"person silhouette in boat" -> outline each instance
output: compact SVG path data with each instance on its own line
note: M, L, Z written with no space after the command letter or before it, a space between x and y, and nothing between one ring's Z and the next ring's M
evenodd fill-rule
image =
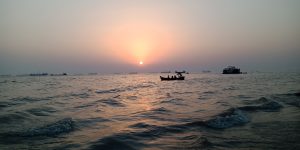
M169 77L170 79L169 74L167 78L169 79Z

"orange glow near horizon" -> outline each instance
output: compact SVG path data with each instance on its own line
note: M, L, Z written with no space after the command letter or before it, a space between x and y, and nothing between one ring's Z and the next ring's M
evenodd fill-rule
M177 47L173 44L177 42L175 42L174 38L163 24L158 24L141 22L131 21L127 20L126 22L118 24L118 26L111 27L111 31L105 36L106 38L104 42L106 49L110 51L112 56L125 63L136 65L136 62L139 62L139 65L143 64L143 61L147 61L147 64L152 64L162 60L165 58L172 48Z

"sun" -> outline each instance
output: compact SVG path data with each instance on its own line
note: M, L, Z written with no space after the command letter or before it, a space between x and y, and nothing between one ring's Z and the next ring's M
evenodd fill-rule
M143 61L140 61L139 64L142 65L143 65Z

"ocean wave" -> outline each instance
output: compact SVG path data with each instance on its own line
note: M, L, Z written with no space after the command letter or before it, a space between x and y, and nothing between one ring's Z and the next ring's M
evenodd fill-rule
M114 88L116 89L102 90L96 90L95 92L99 94L112 93L116 93L121 92L120 89L118 89Z
M237 97L240 99L248 99L252 98L252 96L246 95L238 95Z
M53 113L57 111L56 109L49 107L44 107L40 108L34 108L26 110L28 112L31 114L35 115L36 116L49 116L51 112L52 113Z
M127 96L126 99L133 100L137 100L139 98L136 96Z
M136 140L151 139L155 139L160 137L164 135L170 134L183 132L187 129L185 125L176 125L160 126L152 125L140 122L141 123L137 123L130 126L128 127L135 129L141 129L134 132L125 132L112 135L112 137L116 137L119 139L127 140L131 140L135 141Z
M51 149L60 150L67 150L74 149L78 149L83 145L79 144L68 144L67 143L57 146L51 148Z
M300 91L298 92L294 92L283 94L279 94L282 95L291 96L295 96L300 97Z
M193 94L195 92L190 91L186 91L182 92L178 91L174 91L173 94L178 94L182 95L189 94Z
M21 134L21 136L29 137L38 136L56 136L60 134L71 132L74 128L74 121L70 118L65 118L56 122L42 127L30 129L26 132Z
M198 148L203 149L211 148L213 145L214 144L210 142L207 138L203 137L199 137L195 139L195 141L186 146L185 150L186 149L200 149Z
M0 109L3 108L10 106L9 105L9 103L7 102L0 102Z
M186 131L187 127L186 129L185 126L179 125L171 125L167 126L151 126L147 128L146 129L146 130L139 132L132 132L125 135L126 136L130 136L126 138L137 139L146 139L150 140L152 139L156 139L165 135L177 133L180 133Z
M125 107L125 103L124 105L121 101L120 103L121 100L118 100L110 98L108 99L103 99L98 101L114 107Z
M277 102L275 101L270 100L264 97L262 97L257 100L249 101L245 103L252 104L259 104L261 105L257 105L243 106L238 108L238 109L246 111L260 111L258 110L263 111L276 111L280 110L283 106Z
M202 121L196 121L185 124L188 126L199 126L212 128L217 129L224 129L232 127L237 126L243 125L251 121L247 114L240 110L235 108L232 108L227 110L222 113L215 116L208 120Z
M10 100L18 103L18 102L22 103L23 102L33 102L45 100L49 100L46 98L41 98L33 97L29 97L25 96L27 97L19 97L10 99Z
M95 117L95 118L79 119L74 120L76 121L76 128L79 127L79 128L84 127L88 127L92 126L94 128L101 128L106 126L102 125L98 125L98 123L107 122L111 120L100 117Z
M83 98L88 98L90 95L86 92L79 92L75 93L77 92L72 92L69 96Z
M285 104L293 106L300 107L300 92L295 92L297 93L291 93L283 94L273 95L273 98L280 102L284 103Z
M140 128L143 129L156 127L154 125L150 125L142 122L138 123L128 126L131 128Z
M245 112L250 111L276 111L280 110L283 106L278 103L274 101L269 100L263 97L259 99L251 102L254 103L261 103L261 105L257 105L245 106L234 108L229 109L222 113L217 115L211 119L204 121L199 121L188 123L188 125L196 126L204 126L217 129L224 129L228 128L245 124L249 122L250 122L250 118L248 116Z
M164 107L161 107L157 108L150 110L151 112L158 113L163 113L170 112L170 110L169 110Z
M98 94L103 94L114 93L118 93L128 91L130 91L143 88L147 88L154 87L154 85L152 82L151 84L145 83L140 83L142 84L133 85L125 86L127 87L114 88L106 90L96 90L95 92Z
M105 137L95 142L91 143L90 149L140 149L146 146L144 143L138 142L140 141L157 139L165 135L168 135L177 133L181 133L187 130L187 126L183 125L178 125L160 126L152 125L141 122L129 126L130 128L139 129L141 129L135 132L126 132L110 135L112 136Z
M0 124L5 124L18 123L22 122L28 118L28 114L23 113L19 112L15 112L17 113L5 114L0 116Z
M239 88L235 86L229 86L222 89L225 91L230 90L228 91L234 90L238 90Z
M115 96L111 98L107 99L103 99L97 100L90 102L86 102L82 104L81 105L81 102L79 106L75 106L74 108L77 108L82 109L87 107L98 106L99 103L102 103L114 106L125 106L120 102L119 102L114 98L118 98L120 96L118 95L116 96Z
M0 110L3 108L10 107L16 105L17 105L17 104L9 102L3 101L1 102L0 103Z
M159 105L160 104L168 104L183 105L187 105L183 103L183 99L175 98L171 99L169 99L160 101Z
M249 104L260 104L265 103L271 101L267 99L268 98L262 97L261 98L254 100L245 100L244 103Z
M96 102L90 102L92 103L88 103L78 106L73 107L77 109L78 107L78 109L82 109L88 107L95 106Z
M0 81L0 84L7 83L9 81L7 80L3 80L5 81Z
M135 114L138 114L134 117L138 117L147 118L159 121L174 121L175 118L166 117L166 115L167 115L172 112L171 110L167 109L164 107L158 107L160 108L155 108L150 110L144 111L142 111Z
M209 127L219 129L223 129L235 126L242 125L249 122L250 120L248 116L245 113L238 109L231 109L226 112L217 116L216 118L211 119L207 121L205 121L205 125Z
M215 91L207 91L203 92L203 94L215 94L217 92Z
M280 110L283 106L278 103L274 101L269 101L271 102L267 102L261 105L253 106L247 106L239 107L240 110L249 111L259 111L257 110L266 111L276 111Z
M136 149L128 144L130 142L126 141L127 142L120 140L116 139L118 138L112 137L108 137L106 138L100 139L99 141L93 142L89 148L87 149L94 150L103 150L101 149L106 150L106 149L109 150L134 150ZM133 145L135 144L130 144Z

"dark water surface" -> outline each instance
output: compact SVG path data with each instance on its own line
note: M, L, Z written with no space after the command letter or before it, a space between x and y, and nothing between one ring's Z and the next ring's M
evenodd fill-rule
M300 149L300 73L256 73L254 74L228 75L214 74L188 74L185 81L169 81L161 82L158 74L116 75L43 77L0 77L0 149L296 149Z

